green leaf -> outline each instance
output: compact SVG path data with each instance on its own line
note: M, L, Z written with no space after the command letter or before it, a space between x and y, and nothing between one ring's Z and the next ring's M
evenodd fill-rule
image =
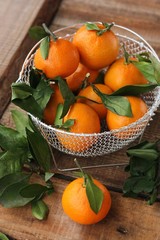
M157 159L159 157L159 153L154 149L140 149L136 148L138 149L134 148L136 149L131 149L127 150L127 154L130 156L132 156L140 158L147 160L153 161Z
M14 184L22 181L22 182L26 180L28 181L28 180L31 175L29 174L27 174L22 172L19 172L15 173L9 174L1 178L0 179L0 197L6 189L10 186Z
M44 109L46 106L53 92L53 90L50 86L49 82L45 81L41 79L34 92L33 91L33 96L36 101L41 108L41 109L45 110Z
M45 172L45 182L49 181L54 175L54 173L49 172Z
M152 191L154 187L155 182L146 176L133 176L135 177L130 177L126 180L124 185L123 187L123 191L124 193L131 192L138 194L139 193L143 192L148 193L152 192Z
M63 119L61 117L63 110L63 104L61 103L59 104L58 104L55 118L54 123L55 126L62 126L63 124Z
M31 128L29 124L29 119L27 114L23 112L16 110L11 110L12 115L12 119L13 119L16 126L16 130L22 135L26 137L26 128L30 129L31 131Z
M31 87L35 89L39 83L41 79L42 73L40 73L40 70L34 69L32 68L29 75L29 83Z
M40 47L40 51L43 59L46 60L48 58L50 43L50 39L47 35L41 42Z
M114 96L128 96L132 95L133 96L137 96L148 92L153 90L154 89L159 85L156 84L143 84L139 85L128 85L121 88L109 95Z
M63 128L69 131L72 125L73 126L75 122L75 120L73 119L69 119L63 123L62 128Z
M3 193L0 198L0 202L2 205L3 206L7 208L19 207L23 206L27 204L33 200L33 198L24 198L19 194L20 190L28 184L28 178L26 177L21 181L14 183L13 184L8 186L3 192Z
M113 23L109 24L107 23L103 23L103 26L106 28L102 29L97 26L97 24L92 23L88 22L84 25L86 25L87 30L95 30L98 36L100 36L105 32L110 30L113 25Z
M145 173L154 166L155 169L155 162L149 159L136 158L134 157L135 158L132 157L130 161L130 174L133 176L139 175Z
M31 151L33 154L33 156L36 160L38 164L42 167L44 171L49 171L51 162L51 154L50 149L47 142L42 135L38 130L38 128L36 132L32 132L27 129L26 131L27 135L27 139L28 139L30 145Z
M160 85L160 61L159 61L152 55L151 54L150 59L151 61L154 69L154 73L156 81L157 81L158 85Z
M39 26L34 26L30 28L29 31L29 36L34 39L36 40L40 40L45 37L48 36L48 35L44 29L43 27Z
M48 207L45 203L44 201L40 200L36 202L34 202L32 204L32 212L33 216L39 220L43 220L47 218L49 212L49 208Z
M12 151L5 151L7 152L3 152L3 154L0 158L0 178L5 176L6 175L13 173L15 173L21 171L24 164L25 160L27 160L27 155L25 151L25 154L18 151L10 152Z
M9 240L9 238L4 234L0 232L0 240Z
M15 130L2 125L0 125L0 147L5 150L10 150L14 152L15 150L15 149L19 151L20 150L25 150L29 147L28 146L26 139L22 134Z
M62 118L66 115L70 107L74 102L75 104L76 98L73 93L68 86L65 80L64 81L61 77L57 77L56 79L58 82L58 86L59 84L60 91L62 95L64 100L63 111L61 117Z
M92 87L96 94L101 98L102 102L106 108L107 108L114 113L123 116L132 117L132 113L130 103L126 97L118 96L113 96L102 93L95 85L91 84Z
M16 99L25 99L31 96L32 96L33 92L33 90L30 86L25 83L21 82L17 82L19 83L12 83L11 88L12 86L12 99L10 100L14 101Z
M100 31L101 30L97 25L93 23L88 22L84 25L86 25L87 30L93 30Z
M103 199L103 194L102 190L95 185L91 177L90 176L85 174L86 180L86 192L89 203L92 210L97 214L100 210L102 205Z
M147 203L150 205L152 205L157 199L158 193L157 189L154 189L151 195L150 196L150 197Z
M26 186L20 190L20 195L25 198L36 198L43 195L47 190L48 192L48 188L47 187L40 184L34 183L32 184L30 184Z
M158 82L156 80L155 77L154 68L152 64L153 63L147 62L142 62L132 61L132 62L139 70L144 76L148 81L154 84Z

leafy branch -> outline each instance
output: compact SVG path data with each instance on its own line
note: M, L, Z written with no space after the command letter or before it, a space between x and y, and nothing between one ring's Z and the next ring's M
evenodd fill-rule
M160 152L158 146L159 142L151 142L145 141L133 147L132 147L127 150L127 154L130 159L129 164L125 169L125 171L129 172L130 175L126 180L124 184L123 189L124 196L131 197L137 197L141 193L147 194L148 204L152 204L157 200L158 192L158 188L160 185L159 169L160 163Z
M13 129L0 125L0 146L1 150L0 155L0 204L7 208L20 207L30 203L34 206L32 210L33 215L36 216L36 214L41 215L41 219L43 219L47 216L48 212L48 208L45 203L42 199L46 194L53 192L53 187L49 179L53 176L53 173L49 173L51 166L51 152L47 142L29 117L23 113L16 110L12 110L12 116L15 123L16 129ZM30 180L33 174L36 174L42 178L44 183L43 185L36 183L30 183ZM40 205L44 206L42 212L42 206L40 209L35 206ZM38 213L38 208L40 211Z

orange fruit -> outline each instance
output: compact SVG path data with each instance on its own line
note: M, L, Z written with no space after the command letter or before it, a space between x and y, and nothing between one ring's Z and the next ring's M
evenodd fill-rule
M106 123L108 127L109 130L119 129L122 127L127 126L132 123L144 116L144 115L147 111L147 106L145 102L139 97L129 96L127 96L127 100L128 99L130 103L133 116L132 117L122 116L116 114L108 110L106 117ZM115 135L118 136L120 138L126 138L130 136L128 135L132 135L132 131L136 130L134 129L136 128L131 128L122 132L118 135L118 133Z
M117 58L119 51L119 42L117 37L111 30L105 31L102 35L98 36L96 30L87 30L86 25L84 25L80 28L79 28L73 37L73 42L76 47L77 47L80 54L80 58L83 64L87 66L91 69L95 69L96 70L101 69L111 64ZM97 24L98 28L104 29L105 27L101 24Z
M100 119L105 118L105 117L107 113L107 109L103 104L100 97L95 93L91 86L87 86L87 87L83 89L79 92L78 96L83 96L89 99L85 99L81 98L77 100L81 102L82 102L88 105L94 109L97 113L99 115ZM103 84L95 84L95 85L102 93L107 94L111 94L112 92L112 90L107 86ZM98 103L96 103L92 101L96 101Z
M105 186L101 184L98 180L93 179L93 181L102 191L104 196L102 204L100 211L96 214L91 208L86 194L86 190L84 186L83 187L84 180L83 178L79 178L73 181L68 185L63 193L62 200L62 206L65 213L74 221L78 223L87 225L92 224L94 224L100 221L105 218L109 211L111 206L111 199L109 191L107 190Z
M100 131L101 126L100 125L100 121L97 113L89 106L83 103L74 103L70 108L63 120L63 122L65 122L70 119L74 119L74 123L75 124L70 127L70 133L83 134L81 133L86 134L99 133ZM97 140L95 136L89 136L83 135L78 136L74 134L68 134L63 131L61 132L57 132L57 138L66 149L77 152L81 152L87 149L92 146L95 142Z
M38 69L43 71L48 78L53 78L57 76L62 76L60 77L64 78L68 76L74 72L78 66L79 62L79 54L77 49L73 43L67 40L63 39L59 39L55 41L50 41L49 53L47 59L43 59L42 54L41 56L40 48L38 48L35 54L34 59L34 66Z
M133 63L130 63L126 64L124 59L123 57L117 60L110 66L105 75L104 82L107 86L108 86L114 91L118 90L118 89L127 85L145 84L149 83L148 82L143 75L137 68Z
M52 88L54 92L52 94L49 101L44 110L43 115L43 120L46 124L53 125L56 114L58 104L60 103L64 103L64 100L61 93L59 88L57 84L51 84L51 88Z
M87 73L90 73L90 75L88 79L88 82L93 83L96 79L98 75L99 72L95 70L92 70L88 68L84 65L81 63L79 63L78 67L75 72L70 75L71 76L66 77L66 80L69 87L72 91L75 91L79 89L82 83L85 78Z

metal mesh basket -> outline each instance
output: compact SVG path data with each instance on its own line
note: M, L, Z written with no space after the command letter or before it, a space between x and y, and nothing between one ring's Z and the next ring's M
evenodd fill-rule
M111 153L123 148L132 142L137 138L142 135L148 123L152 118L157 108L160 103L160 89L158 86L156 89L142 96L144 100L148 106L148 111L142 118L135 122L125 127L121 128L117 130L108 131L102 127L101 133L95 134L77 134L63 131L55 128L44 123L32 115L31 116L32 119L47 140L49 144L60 151L65 153L70 154L77 156L98 156ZM115 24L112 29L119 39L120 44L124 44L127 51L131 54L137 54L141 53L145 51L150 53L159 60L158 57L152 47L140 36L136 33L124 27ZM26 58L19 76L19 81L28 83L29 76L33 65L33 58L35 50L39 47L40 41L31 50ZM71 40L73 35L77 29L84 24L78 24L73 26L60 29L54 32L58 36L66 39ZM120 58L123 54L120 49L119 56ZM62 146L65 145L66 147Z

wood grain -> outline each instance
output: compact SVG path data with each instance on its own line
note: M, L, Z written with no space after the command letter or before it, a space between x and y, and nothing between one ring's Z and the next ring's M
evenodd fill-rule
M11 96L10 86L12 82L17 80L21 68L25 58L27 54L31 48L35 43L35 41L31 40L28 35L28 31L31 26L36 25L41 25L44 21L49 24L55 13L61 1L57 0L31 0L25 1L17 0L13 2L12 0L8 0L4 1L0 1L0 32L3 33L0 37L0 91L0 119L6 107L10 101L10 94Z
M120 195L122 194L111 192L112 202L112 207L107 217L102 221L95 225L85 226L78 224L69 219L63 212L61 201L62 194L68 182L59 179L53 178L53 180L55 191L52 196L46 197L45 201L48 205L50 209L50 213L48 219L41 222L35 219L31 215L31 210L29 206L27 207L15 209L4 209L0 206L0 211L4 215L0 219L0 232L3 228L3 231L18 240L83 240L126 240L143 240L141 239L149 240L153 239L158 240L160 239L159 225L160 213L159 209L160 203L157 203L152 206L147 206L145 201L125 198Z
M129 0L98 0L84 0L63 0L59 8L60 1L56 0L33 0L24 1L15 0L13 5L13 0L7 0L4 2L0 1L0 20L5 23L5 29L0 27L5 32L0 37L0 50L3 50L3 62L0 55L1 72L0 70L0 114L1 116L9 101L10 91L10 83L16 80L23 61L29 50L34 43L27 36L28 28L35 23L48 22L52 20L50 28L54 30L64 26L68 26L76 23L90 21L98 21L113 22L124 26L130 28L143 36L152 46L160 57L160 47L159 43L160 35L160 30L159 26L160 18L160 1L154 0L150 1L142 0L137 1ZM8 234L18 240L94 240L143 240L160 240L160 232L159 228L160 216L160 203L158 202L152 206L147 206L145 201L141 199L135 199L123 198L121 192L123 183L127 175L124 171L124 167L104 168L94 168L86 170L96 178L103 182L111 190L112 204L111 210L106 218L101 222L95 225L89 226L85 226L77 224L70 220L63 212L61 205L61 199L63 191L73 176L73 172L64 172L57 170L54 166L53 171L57 173L53 179L52 178L55 188L55 193L45 199L51 211L47 220L40 222L32 217L30 206L14 209L6 209L0 206L0 231ZM101 157L91 158L79 158L80 163L84 166L117 162L128 161L124 149L115 153ZM159 123L160 115L158 111L144 133L144 139L155 140L160 138L160 127ZM59 168L74 167L73 156L63 154L56 150L53 150ZM0 122L10 127L14 127L11 117L11 110L16 107L11 103L6 110ZM15 21L21 12L23 13L20 18L21 21ZM7 45L3 43L3 37L7 39ZM6 22L9 15L11 19ZM36 177L34 181L39 181ZM13 22L16 22L13 28Z

